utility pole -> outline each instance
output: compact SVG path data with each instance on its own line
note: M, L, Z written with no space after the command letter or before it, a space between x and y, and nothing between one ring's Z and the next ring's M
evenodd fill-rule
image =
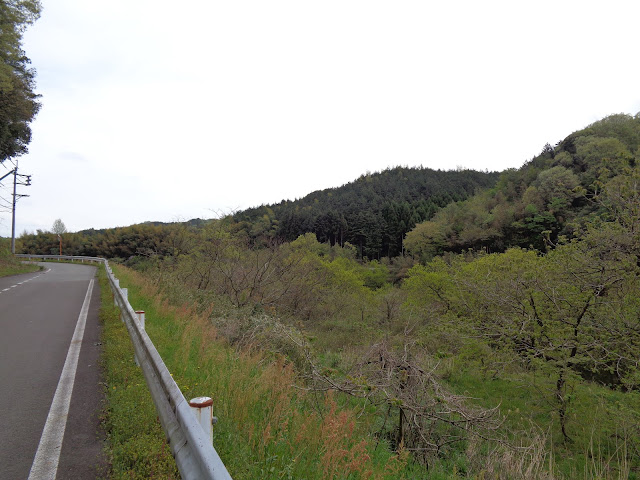
M12 207L12 228L11 249L11 253L15 255L15 217L16 201L17 195L16 191L17 181L18 160L16 158L16 166L14 170L13 194Z
M21 197L28 197L28 195L23 195L17 194L17 185L31 186L31 175L18 174L18 161L16 158L16 163L13 172L14 176L13 189L12 216L12 229L11 250L12 254L15 254L15 216L17 199ZM26 179L24 183L18 181L18 177L23 177Z

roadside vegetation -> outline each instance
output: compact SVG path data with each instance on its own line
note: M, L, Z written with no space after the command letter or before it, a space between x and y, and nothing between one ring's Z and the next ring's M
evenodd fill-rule
M10 245L10 239L0 238L0 277L24 273L34 272L39 270L39 266L22 263L22 261L11 254Z
M313 440L321 439L323 420L342 414L349 429L337 436L350 441L339 449L345 455L359 445L367 468L349 475L385 475L376 462L381 454L404 461L392 478L422 478L426 470L443 478L485 475L490 478L634 478L640 466L640 431L637 356L640 346L637 325L639 307L635 258L595 247L615 245L609 228L591 231L582 241L559 245L547 255L515 248L502 254L455 255L411 267L400 287L389 283L389 265L356 262L354 252L318 243L311 234L289 244L258 248L243 247L219 224L207 235L208 256L185 256L180 262L163 265L151 260L138 260L136 266L143 274L122 268L118 273L126 286L138 285L143 297L131 296L136 308L150 309L149 319L172 311L174 336L158 347L185 393L210 394L217 400L218 434L229 440L216 445L236 476L248 479L273 469L273 479L298 466L294 479L322 467L317 462L335 439L312 450ZM243 445L243 458L252 458L260 470L249 470L246 461L234 466L237 453L226 452L229 444ZM358 457L350 456L325 478L347 478L345 468ZM294 440L299 431L319 427L309 440ZM314 417L320 426L309 424Z
M124 267L116 267L115 273L128 288L130 303L146 311L148 333L187 399L206 394L214 398L214 413L219 419L214 430L214 445L234 478L297 478L398 478L398 472L407 469L408 452L395 453L367 438L354 406L347 405L333 394L312 394L296 387L294 366L283 355L251 349L239 351L220 338L203 313L188 304L172 306L152 282ZM105 366L107 371L108 405L105 415L105 423L110 443L114 478L172 478L175 474L168 451L140 371L135 365L128 336L109 293L103 297L102 317L105 324Z

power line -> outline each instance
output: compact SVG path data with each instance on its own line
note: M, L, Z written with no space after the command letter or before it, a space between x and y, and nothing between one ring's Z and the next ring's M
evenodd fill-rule
M11 163L15 169L16 163L10 158L5 159L8 160L8 163ZM7 161L6 163L5 161L1 162L0 161L0 165L4 166L7 170L8 169L10 168L6 166Z

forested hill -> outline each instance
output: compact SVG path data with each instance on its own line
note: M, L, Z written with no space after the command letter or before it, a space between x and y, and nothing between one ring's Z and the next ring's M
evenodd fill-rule
M503 172L495 186L462 202L452 203L442 209L430 220L417 225L406 237L405 248L415 256L427 259L447 251L459 252L469 249L499 252L513 246L543 250L548 242L555 243L561 235L569 238L579 235L587 225L599 219L609 220L612 213L612 207L604 202L602 193L607 190L611 193L637 173L637 166L640 162L640 115L615 114L607 117L571 134L553 147L547 143L542 153L518 169Z
M432 218L435 212L449 203L463 200L494 185L499 175L468 170L450 171L438 171L426 168L410 168L399 167L376 173L363 175L355 181L340 187L314 192L298 200L281 202L274 205L265 205L240 212L227 219L235 223L233 231L245 231L257 245L270 238L287 241L292 241L308 232L314 232L320 242L343 245L347 242L358 247L360 255L372 259L401 254L404 235L420 222ZM73 255L103 256L109 258L127 258L138 255L174 255L183 250L182 244L186 230L196 231L203 228L207 221L196 219L187 222L172 224L152 222L124 227L96 230L92 229L63 236L63 253ZM48 232L38 231L34 234L23 234L19 239L21 253L50 254L60 251L57 237Z
M464 200L477 192L495 186L499 173L486 173L469 170L444 171L421 168L396 167L381 172L364 174L355 181L339 187L317 191L295 201L284 201L274 205L265 205L240 212L234 215L234 220L243 224L251 236L255 238L265 235L291 241L308 232L315 233L319 241L343 245L348 242L358 247L361 255L370 258L379 258L383 256L395 256L401 253L403 239L406 233L419 223L432 218L437 210L452 202Z
M264 238L292 241L306 233L314 233L319 242L343 245L347 242L356 247L361 258L376 259L401 255L404 249L416 259L428 260L445 252L461 252L469 249L500 252L514 246L544 250L549 242L555 243L562 237L579 237L586 227L599 219L609 222L617 207L612 204L616 188L627 188L640 172L640 115L615 114L605 118L568 136L554 146L546 145L541 153L520 168L497 173L484 173L470 170L452 171L399 167L365 175L343 186L314 192L301 199L253 208L237 213L224 221L231 221L235 232L245 231L252 244L261 245ZM156 222L115 229L85 231L64 236L63 249L65 254L90 255L125 258L142 254L164 255L182 251L179 245L184 231L201 229L208 221L194 220L184 224L166 225ZM56 236L40 231L20 237L20 248L23 253L54 253L60 250Z

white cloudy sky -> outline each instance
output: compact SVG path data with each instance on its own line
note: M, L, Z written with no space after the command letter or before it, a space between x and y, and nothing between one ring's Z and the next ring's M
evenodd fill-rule
M24 48L38 72L37 83L43 106L34 124L30 153L20 158L20 171L33 175L33 185L19 190L31 196L19 200L16 231L47 229L60 217L70 230L122 226L149 220L171 221L196 217L209 218L232 210L301 197L315 190L346 184L364 173L398 165L499 170L520 166L540 151L546 142L554 143L608 114L640 112L638 25L640 1L519 1L231 0L43 0L42 18L26 32ZM0 213L0 236L10 236L10 213ZM5 180L0 195L9 199L9 182Z

